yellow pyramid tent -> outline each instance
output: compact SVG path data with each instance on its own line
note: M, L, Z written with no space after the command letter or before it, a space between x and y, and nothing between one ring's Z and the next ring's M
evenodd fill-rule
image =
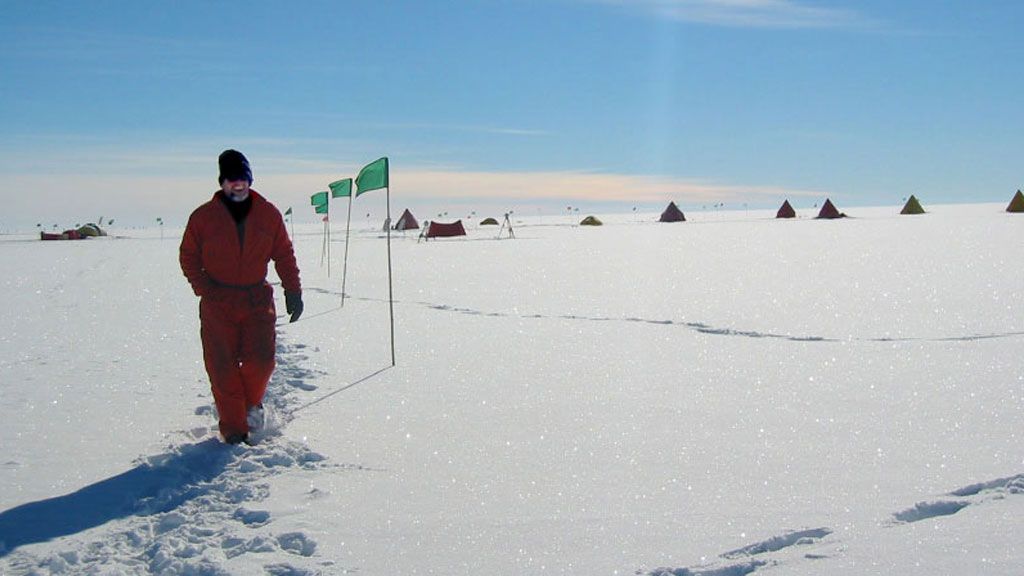
M911 214L924 214L925 211L919 202L913 194L910 197L901 211L900 214L904 215Z
M1024 194L1022 194L1021 190L1018 190L1012 199L1010 203L1006 209L1007 212L1013 212L1017 213L1024 212Z

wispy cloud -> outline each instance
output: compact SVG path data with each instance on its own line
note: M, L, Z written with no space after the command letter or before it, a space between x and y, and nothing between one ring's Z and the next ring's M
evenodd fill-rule
M330 113L319 111L310 111L290 109L286 110L259 110L262 115L273 115L277 117L311 119L319 121L333 121L344 122L351 130L377 130L430 132L475 133L516 136L541 136L549 134L547 130L514 126L433 122L396 122L368 121L355 118L350 114Z
M646 11L665 18L679 21L731 27L776 28L828 28L859 27L871 24L870 19L854 10L813 6L810 2L789 0L595 0L601 3L621 6L629 9Z

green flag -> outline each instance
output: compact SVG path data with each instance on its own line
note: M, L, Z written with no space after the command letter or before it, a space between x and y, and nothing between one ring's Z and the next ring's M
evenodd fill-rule
M320 205L315 206L315 213L318 214L328 214L329 206L329 205L325 203Z
M286 216L291 215L292 213L292 209L293 208L289 207L284 214Z
M389 185L388 157L383 157L365 166L359 173L355 180L357 190L356 197L365 192L388 187Z
M333 198L343 197L347 197L351 196L352 184L352 178L345 178L347 179L338 180L329 184L329 187Z
M316 206L326 205L328 202L328 192L324 191L316 193L311 196L311 205Z

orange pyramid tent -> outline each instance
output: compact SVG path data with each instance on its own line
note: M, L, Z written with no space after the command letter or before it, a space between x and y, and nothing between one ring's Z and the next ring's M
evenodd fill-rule
M924 214L925 211L919 202L914 195L911 195L903 208L900 213L901 215L916 214Z
M1022 194L1021 190L1018 190L1012 199L1010 203L1006 209L1007 212L1013 212L1015 213L1024 212L1024 194Z
M684 214L673 201L668 205L659 218L659 222L676 222L685 221L685 217Z
M846 217L845 213L840 213L828 198L825 202L816 218L821 219L834 219Z
M787 199L779 209L776 218L795 218L796 216L795 210L793 208L790 204Z

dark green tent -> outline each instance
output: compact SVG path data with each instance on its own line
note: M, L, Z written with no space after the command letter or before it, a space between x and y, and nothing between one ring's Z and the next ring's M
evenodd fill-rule
M904 215L911 214L924 214L925 211L919 202L914 195L911 195L903 208L900 213Z
M97 224L93 223L88 223L81 226L77 230L82 236L95 237L102 236L106 236L106 232L101 229Z
M1012 212L1017 213L1024 212L1024 194L1022 194L1021 190L1018 190L1012 199L1006 210L1008 212Z

